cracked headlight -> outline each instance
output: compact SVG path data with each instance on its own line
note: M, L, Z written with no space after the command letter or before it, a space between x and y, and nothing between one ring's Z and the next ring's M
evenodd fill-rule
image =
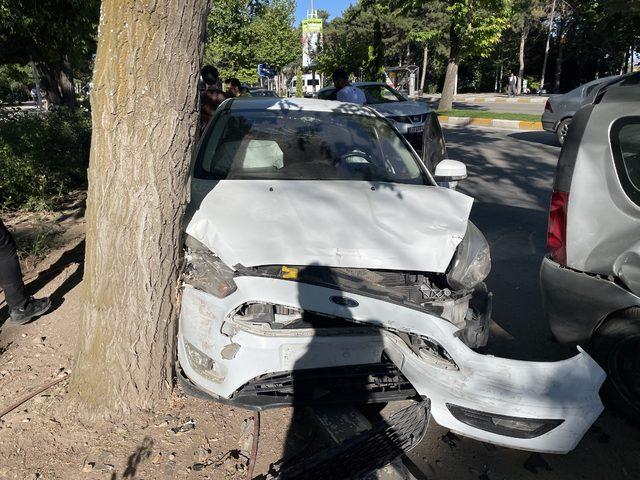
M447 281L450 287L457 290L462 289L472 289L486 278L490 271L491 267L490 248L484 236L480 231L473 223L469 221L466 233L463 239L459 245L446 275Z
M185 242L186 247L185 258L186 263L184 273L184 281L195 288L214 295L219 298L224 298L237 290L237 286L234 280L235 272L210 251L201 243L189 235L185 235Z

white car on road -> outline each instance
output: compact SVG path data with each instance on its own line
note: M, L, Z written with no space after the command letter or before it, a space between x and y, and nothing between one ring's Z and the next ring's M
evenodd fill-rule
M422 149L423 132L426 124L433 121L438 122L436 113L426 103L410 100L387 84L379 82L355 82L351 84L363 91L366 99L365 105L369 106L393 123L398 130L411 144L419 153ZM331 86L320 90L317 95L318 99L336 100L336 88Z
M186 386L216 400L258 409L292 404L381 402L409 398L429 400L433 420L452 431L483 441L516 448L557 453L571 451L603 409L598 393L605 376L601 368L584 352L560 362L526 362L480 354L477 349L487 343L492 299L483 282L490 269L489 247L482 233L468 220L473 198L435 183L462 180L466 175L465 165L447 158L436 165L434 178L400 134L371 108L331 101L278 99L233 99L222 105L201 138L193 166L192 197L186 221L186 265L178 338L179 371Z

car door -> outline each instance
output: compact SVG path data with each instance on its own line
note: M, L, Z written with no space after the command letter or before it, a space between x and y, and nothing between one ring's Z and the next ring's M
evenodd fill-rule
M436 112L428 112L425 122L423 137L422 159L426 167L433 174L438 163L446 157L446 145L440 124Z

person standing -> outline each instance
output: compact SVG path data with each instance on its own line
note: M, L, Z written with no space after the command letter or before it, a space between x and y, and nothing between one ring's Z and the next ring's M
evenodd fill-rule
M199 82L200 98L200 125L202 130L206 126L220 104L229 97L221 89L218 71L213 65L207 65L201 69L201 81Z
M240 81L236 78L230 78L226 80L225 79L226 93L229 97L238 97L242 96L242 86Z
M17 255L15 240L2 221L0 219L0 287L4 292L5 296L5 300L10 310L10 322L18 325L22 325L27 323L34 318L43 314L50 308L51 302L49 298L45 297L38 299L26 296L24 283L20 266Z
M364 92L356 87L352 86L349 81L347 73L343 70L335 70L332 76L333 82L336 89L336 100L338 101L358 104L362 105L366 103L366 98Z
M510 75L508 81L508 93L510 97L512 97L516 95L516 83L517 79L513 73L510 73Z

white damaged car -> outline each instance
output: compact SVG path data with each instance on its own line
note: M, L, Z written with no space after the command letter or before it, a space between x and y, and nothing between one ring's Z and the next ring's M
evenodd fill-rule
M601 368L582 350L572 358L557 362L526 362L484 355L476 350L487 343L492 299L483 281L490 270L489 247L483 235L468 219L473 199L436 183L451 185L467 176L464 164L443 159L431 173L407 142L389 122L368 107L321 100L235 99L222 104L201 138L193 164L191 201L186 219L185 270L178 339L179 373L188 390L222 401L256 409L295 404L384 402L408 398L429 399L432 419L446 428L474 439L514 448L559 453L572 450L603 409L598 393L605 376Z

